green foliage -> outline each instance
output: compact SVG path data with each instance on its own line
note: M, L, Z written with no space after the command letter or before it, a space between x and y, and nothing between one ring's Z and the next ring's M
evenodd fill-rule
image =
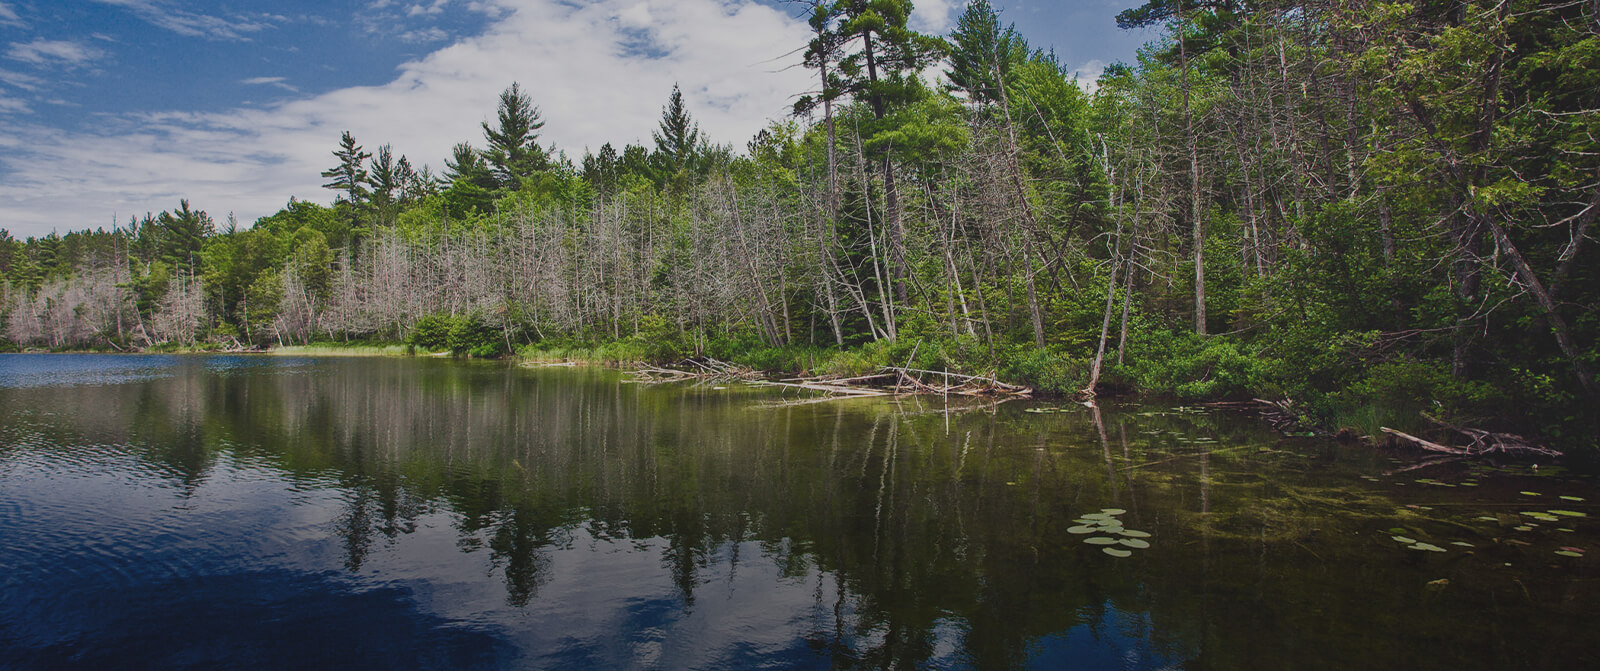
M425 351L448 351L457 356L480 358L497 358L509 353L503 330L475 315L431 315L418 320L407 337L406 344Z
M500 94L497 112L497 125L492 127L485 121L482 126L488 148L481 154L491 170L495 191L514 191L522 187L522 181L547 168L547 158L543 149L538 143L538 134L544 125L538 108L533 105L531 97L521 89L518 83L514 83ZM452 170L460 171L458 154L458 164Z
M507 353L508 349L502 330L475 315L456 317L450 327L448 341L451 352L458 356L468 356L476 358L497 358Z
M451 348L451 332L455 324L456 318L448 315L430 315L419 319L413 326L411 332L406 339L407 344L429 351L443 351Z
M1191 332L1156 328L1136 333L1130 340L1127 364L1117 374L1147 392L1171 395L1184 400L1196 400L1212 398L1243 398L1265 386L1261 358L1246 349L1237 339L1226 336L1200 336Z
M1050 394L1071 395L1087 385L1089 370L1086 362L1051 350L1041 350L1031 346L1010 348L1003 361L1000 370L1000 379L1029 386L1038 391Z

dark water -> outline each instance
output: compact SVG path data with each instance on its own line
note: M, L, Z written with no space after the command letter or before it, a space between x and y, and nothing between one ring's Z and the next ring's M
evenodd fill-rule
M1142 669L1598 669L1596 490L1558 468L1447 464L1389 474L1410 465L1368 448L1280 437L1247 416L1185 408L1117 406L1102 409L1017 403L947 412L941 402L870 399L789 405L768 389L628 385L614 371L524 368L430 360L0 355L0 669L949 668Z

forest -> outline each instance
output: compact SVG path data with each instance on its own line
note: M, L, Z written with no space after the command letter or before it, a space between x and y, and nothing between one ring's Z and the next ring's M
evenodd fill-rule
M19 240L0 230L0 349L136 351L392 342L467 356L669 362L704 355L765 370L849 376L887 364L992 376L1052 393L1153 394L1189 401L1262 398L1293 409L1311 425L1377 435L1379 425L1406 429L1436 418L1593 452L1600 434L1600 265L1591 260L1600 189L1600 0L1154 0L1116 16L1121 28L1159 28L1159 38L1085 88L1052 52L1030 45L987 0L972 0L948 36L923 35L908 27L911 0L808 0L811 41L800 48L816 88L797 94L794 110L739 146L709 139L673 86L650 144L605 145L577 159L544 142L535 92L511 83L477 137L458 143L438 174L383 145L342 134L323 174L333 204L297 199L251 225L218 221L189 202L115 226Z

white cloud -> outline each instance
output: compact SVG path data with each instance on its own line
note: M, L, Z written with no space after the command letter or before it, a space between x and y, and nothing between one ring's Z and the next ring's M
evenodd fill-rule
M0 25L4 25L21 26L25 25L15 10L6 3L0 1Z
M546 122L542 140L555 142L573 158L604 143L646 142L674 82L680 83L691 112L715 141L741 145L770 120L786 114L795 95L810 88L812 73L798 66L796 48L808 41L807 27L785 12L744 0L645 0L653 23L643 31L624 25L618 16L641 5L640 0L598 0L581 4L558 0L483 0L479 11L503 16L480 36L464 39L400 67L396 79L384 85L350 88L259 108L207 114L181 110L107 118L93 134L0 119L0 137L17 138L19 150L0 155L0 226L22 235L103 225L113 212L127 215L172 208L183 197L218 216L232 210L246 223L277 210L292 196L324 202L333 199L320 185L341 132L348 129L368 150L385 143L438 171L453 144L467 139L482 146L480 122L492 118L498 93L515 80L532 95ZM649 41L645 56L635 47L641 39Z
M1093 94L1098 88L1098 81L1108 65L1103 60L1093 59L1077 67L1072 75L1080 89L1087 93Z
M32 111L27 102L13 98L8 97L4 95L0 95L0 114L19 113L26 114Z
M428 43L445 41L449 39L449 34L440 28L434 27L429 28L407 31L396 36L399 40L410 43Z
M27 91L38 91L46 82L41 78L26 74L3 69L0 69L0 82Z
M38 39L29 43L12 43L7 53L7 58L37 65L56 64L71 66L82 65L101 57L102 52L86 45L74 42Z
M277 76L275 77L269 76L267 77L257 77L240 80L240 83L248 85L269 85L293 92L298 92L298 89L287 83L286 77Z
M922 32L940 36L945 35L953 25L954 14L966 5L964 0L919 0L914 4L912 15L909 22L912 28Z
M431 15L437 15L443 13L445 5L449 4L450 0L436 0L430 5L419 3L409 7L407 12L408 16Z
M224 39L245 40L245 34L259 31L272 27L271 21L283 18L272 15L262 15L256 18L241 17L223 18L184 10L165 0L92 0L99 3L125 8L149 23L184 36L220 40Z

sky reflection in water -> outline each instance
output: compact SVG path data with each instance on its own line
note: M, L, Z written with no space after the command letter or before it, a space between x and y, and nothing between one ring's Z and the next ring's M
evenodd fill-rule
M1582 648L1549 645L1532 657L1500 640L1473 645L1474 628L1432 642L1385 630L1396 620L1503 597L1502 585L1432 596L1421 585L1441 575L1462 576L1471 557L1446 564L1370 542L1371 532L1394 520L1331 516L1319 497L1336 496L1352 509L1397 507L1381 492L1348 485L1383 466L1378 456L1309 445L1289 449L1249 420L1139 408L1108 412L1098 426L1087 411L1037 415L1012 406L946 415L933 406L863 401L772 407L769 391L623 385L615 373L411 360L296 360L255 357L4 356L0 366L0 646L13 668L881 668L1232 669L1240 662L1333 669L1380 656L1482 669L1515 656L1528 668L1583 657ZM1075 517L1115 505L1128 526L1150 532L1152 547L1115 560L1065 530ZM1519 576L1534 595L1592 596L1559 576ZM1492 626L1546 612L1499 605L1478 613ZM1570 619L1549 611L1547 626Z

